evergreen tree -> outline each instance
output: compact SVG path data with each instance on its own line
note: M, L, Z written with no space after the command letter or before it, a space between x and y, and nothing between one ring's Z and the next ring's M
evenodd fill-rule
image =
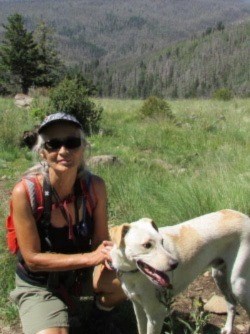
M29 87L35 82L38 74L38 60L39 56L38 51L37 44L34 42L32 33L27 31L24 26L24 22L23 18L20 14L16 13L8 17L8 24L3 26L5 30L4 39L0 48L0 60L1 66L8 74L13 83L20 85L23 93L27 95Z
M37 86L50 87L55 85L59 80L60 75L62 71L63 66L54 47L51 28L50 30L42 20L36 29L34 36L38 47L39 61L38 69L39 71L39 76L36 78L35 83Z

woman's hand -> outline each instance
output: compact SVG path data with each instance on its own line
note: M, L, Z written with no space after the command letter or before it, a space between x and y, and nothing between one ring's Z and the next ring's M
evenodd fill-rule
M113 242L104 240L102 243L99 247L101 246L101 251L105 256L104 264L107 269L111 271L115 269L112 267L112 260L110 256L110 252L113 246Z
M106 261L107 260L111 261L110 252L113 246L113 242L111 241L104 240L102 243L103 247L102 251L104 255L105 254L107 257Z
M110 252L113 246L113 243L110 241L104 240L97 248L92 254L94 254L95 258L97 262L96 264L111 262Z

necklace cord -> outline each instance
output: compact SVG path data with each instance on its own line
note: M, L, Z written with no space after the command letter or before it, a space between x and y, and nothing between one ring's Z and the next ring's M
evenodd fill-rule
M67 206L67 203L69 203L68 198L66 198L63 200L61 200L55 188L52 188L52 190L53 194L56 199L56 207L60 207L59 208L62 214L68 225L69 229L69 239L71 240L75 240L75 238L73 230L73 222L72 215L71 215Z

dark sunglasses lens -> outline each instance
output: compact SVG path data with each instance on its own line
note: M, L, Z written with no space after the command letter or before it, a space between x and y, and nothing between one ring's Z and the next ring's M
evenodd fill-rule
M72 149L77 148L81 146L81 139L76 137L71 137L67 139L66 139L64 143L64 146L69 149Z
M47 150L55 150L59 149L62 145L62 141L61 141L57 139L53 139L46 141L44 145Z
M73 149L77 148L81 146L81 138L75 137L70 137L66 139L65 140L53 139L46 141L44 145L45 149L50 150L57 150L61 148L63 146L68 149Z

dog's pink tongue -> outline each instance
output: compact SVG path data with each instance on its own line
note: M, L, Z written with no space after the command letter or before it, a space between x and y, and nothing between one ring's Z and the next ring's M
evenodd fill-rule
M168 276L162 273L158 274L160 273L155 272L154 274L154 278L159 285L166 288L171 289L172 289L172 285L171 284Z
M163 277L159 275L157 275L158 277L156 279L159 285L166 288L172 288L172 287L169 281L168 277Z
M143 272L149 276L154 283L160 286L165 288L172 289L172 286L170 282L169 278L165 273L158 271L155 269L144 263L142 269L143 267ZM140 264L143 262L139 263Z

